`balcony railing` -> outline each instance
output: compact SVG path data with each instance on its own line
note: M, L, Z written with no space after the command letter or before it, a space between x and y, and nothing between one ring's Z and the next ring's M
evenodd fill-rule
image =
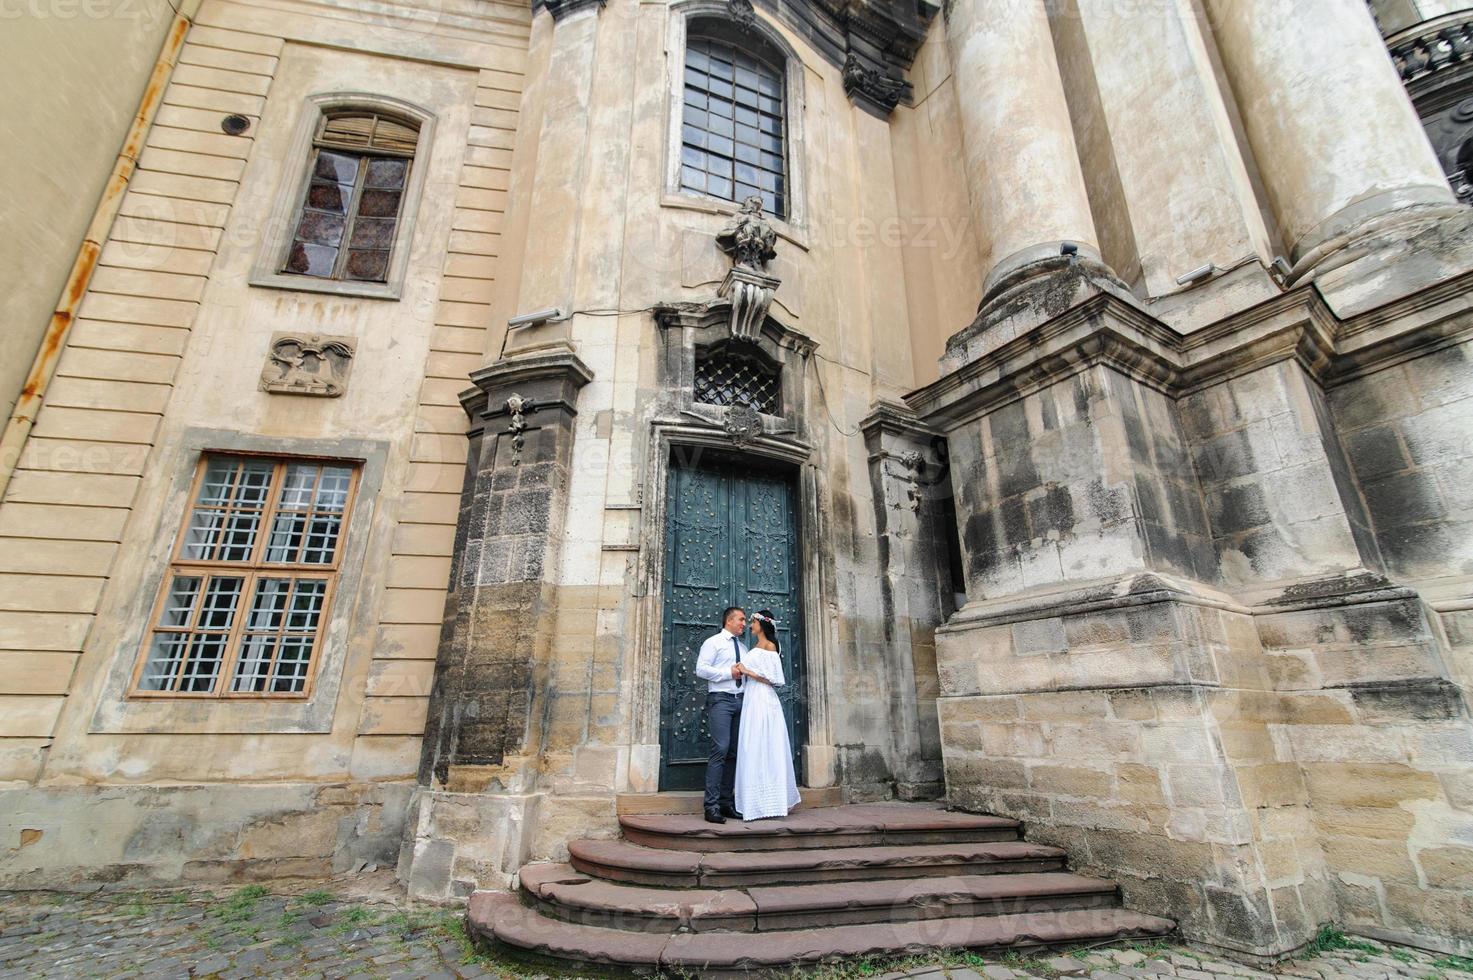
M1416 25L1387 39L1388 48L1404 83L1409 83L1433 75L1447 67L1473 60L1473 17L1467 10L1452 15Z

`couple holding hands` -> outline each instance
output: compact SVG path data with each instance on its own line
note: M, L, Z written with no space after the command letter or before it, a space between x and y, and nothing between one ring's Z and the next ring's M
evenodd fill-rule
M799 800L786 721L776 689L786 684L778 651L777 624L768 609L754 613L750 620L752 643L750 649L740 638L748 632L748 618L742 607L728 607L722 615L722 629L702 644L694 673L707 682L706 714L712 745L706 772L704 804L705 821L723 824L727 818L749 820L785 816Z

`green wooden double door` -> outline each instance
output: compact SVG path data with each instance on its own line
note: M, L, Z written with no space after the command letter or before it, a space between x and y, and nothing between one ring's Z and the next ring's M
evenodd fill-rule
M791 472L754 466L753 462L704 451L692 458L677 451L671 462L668 482L661 702L661 790L701 789L710 745L705 718L706 682L693 674L702 643L721 628L720 615L727 606L740 605L749 613L768 608L776 618L786 685L780 690L797 772L802 774L800 754L805 723L797 493Z

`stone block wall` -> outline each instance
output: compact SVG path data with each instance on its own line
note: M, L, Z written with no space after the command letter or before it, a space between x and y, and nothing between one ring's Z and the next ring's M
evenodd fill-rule
M953 477L958 495L962 545L969 595L993 596L1118 574L1146 567L1188 576L1209 577L1215 564L1200 498L1192 486L1182 430L1168 399L1104 366L1096 366L997 408L978 424L948 434Z
M1190 442L1192 459L1211 521L1214 545L1220 557L1222 582L1233 588L1379 564L1365 511L1324 406L1324 394L1296 361L1283 361L1205 388L1181 399L1181 417Z
M1267 692L1251 616L1222 602L1163 588L1163 580L1146 574L1127 587L1059 595L1051 609L1036 605L1025 620L1006 623L1015 614L999 611L996 625L953 621L938 634L945 697L940 702L949 796L966 808L1006 813L1025 820L1030 837L1067 846L1077 866L1120 879L1130 904L1174 915L1185 932L1254 955L1286 947L1334 912L1298 767L1280 761L1269 729L1275 697ZM1042 634L1054 638L1043 651L1034 639Z
M1366 504L1388 570L1399 577L1414 580L1473 574L1473 421L1473 345L1465 342L1364 376L1333 388L1330 395L1330 408Z
M1022 817L1032 836L1068 846L1079 863L1119 878L1136 907L1178 918L1186 936L1245 954L1271 956L1293 950L1329 920L1375 934L1466 952L1473 924L1467 886L1473 861L1473 812L1467 804L1473 745L1467 702L1468 665L1466 483L1473 377L1463 348L1447 347L1401 362L1348 357L1338 378L1299 341L1275 340L1294 354L1239 362L1217 351L1220 377L1199 366L1191 388L1158 382L1174 354L1140 354L1148 337L1119 326L1135 353L1090 360L1082 338L1078 366L1044 346L1003 348L964 369L983 379L995 365L1041 381L974 389L976 416L948 428L970 601L938 633L939 705L949 798L964 806Z

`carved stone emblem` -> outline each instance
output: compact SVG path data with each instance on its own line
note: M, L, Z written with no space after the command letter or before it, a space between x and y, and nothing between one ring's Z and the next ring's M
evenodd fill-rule
M528 427L526 416L537 410L533 400L525 398L514 392L506 401L505 405L510 418L508 430L512 437L512 453L509 465L520 466L521 454L525 444L525 432Z
M344 394L356 348L356 341L350 337L279 332L273 334L272 341L260 379L260 390L275 393L336 397Z
M759 413L748 405L732 405L727 409L723 426L726 433L736 445L741 446L762 435L763 425Z

